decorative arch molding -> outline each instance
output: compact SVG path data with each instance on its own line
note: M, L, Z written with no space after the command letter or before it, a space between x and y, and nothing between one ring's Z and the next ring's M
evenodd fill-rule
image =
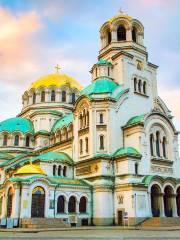
M141 22L136 19L133 19L132 22L131 27L132 25L132 29L134 26L137 30L139 35L140 34L144 36L144 27Z
M128 22L130 21L125 18L120 18L122 19L118 19L112 23L113 29L114 30L116 31L120 25L124 26L126 30L130 30L131 28L132 27L130 22Z

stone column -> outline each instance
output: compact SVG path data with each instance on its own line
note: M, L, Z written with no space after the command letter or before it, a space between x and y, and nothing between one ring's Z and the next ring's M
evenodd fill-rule
M163 199L164 194L162 192L159 198L160 198L160 204L161 202L160 207L160 217L165 217L165 213L164 204L164 197Z
M14 197L13 202L13 206L12 210L13 208L12 217L15 218L19 218L20 214L19 215L20 207L20 201L21 203L20 196L21 198L20 193L20 188L17 186L16 185L14 194L13 199Z
M111 42L117 42L117 31L114 29L112 29L111 34Z
M126 40L128 41L132 41L132 29L131 28L127 28L126 31Z
M173 217L178 217L177 212L177 207L176 198L176 194L173 194L172 197L171 201L172 201L173 215Z

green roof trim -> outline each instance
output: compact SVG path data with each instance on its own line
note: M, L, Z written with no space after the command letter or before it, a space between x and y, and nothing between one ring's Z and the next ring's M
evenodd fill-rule
M33 181L38 179L39 178L43 178L47 179L50 183L55 184L63 185L78 186L83 186L90 187L90 185L85 182L85 181L77 179L73 179L58 177L49 177L42 175L35 175L37 176L33 176L28 178L12 177L9 179L8 180L12 182L33 182Z
M126 127L133 125L135 125L143 122L144 118L145 118L145 114L142 115L136 116L135 116L130 119L125 126Z
M15 117L17 118L11 118L4 121L0 122L0 132L6 131L11 133L14 132L18 131L24 133L24 134L28 133L32 133L33 135L34 131L34 127L31 121L25 118Z
M97 80L82 90L80 93L81 96L84 95L88 96L93 94L97 94L108 93L112 94L112 93L119 85L112 81L113 80L105 79L101 79Z
M31 114L42 113L49 113L61 115L65 113L62 111L57 110L45 109L39 109L35 111Z
M142 180L142 183L146 184L144 185L149 185L151 181L152 181L155 176L156 175L149 175L145 176Z
M104 59L101 59L95 64L100 65L110 65L108 64L112 65L112 63Z
M35 135L49 135L51 133L46 130L41 130L37 132L36 131Z
M58 161L66 163L73 164L73 162L72 158L69 157L66 153L62 152L46 152L48 153L39 154L41 155L32 158L32 162L39 160L42 161Z
M127 147L125 148L121 148L116 151L113 155L113 157L130 156L139 157L141 157L141 155L135 148L131 147Z
M3 159L8 160L13 158L13 155L9 154L10 153L0 152L0 159Z
M51 132L52 130L52 132L56 132L57 129L60 129L65 126L67 127L69 124L73 122L73 113L69 113L71 114L68 114L62 118L56 121L52 128Z
M17 161L28 156L28 154L19 154L14 157L12 157L12 158L1 163L0 162L0 167L3 167L8 166L8 168L11 167L7 165L14 163L17 164L18 163L15 163Z

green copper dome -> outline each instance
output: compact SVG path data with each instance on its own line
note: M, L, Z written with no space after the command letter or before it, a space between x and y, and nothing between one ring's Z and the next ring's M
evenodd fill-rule
M16 118L11 118L6 120L2 122L0 122L0 132L6 131L11 133L14 132L18 131L24 133L24 134L27 133L32 133L33 135L34 131L34 128L32 122L29 120L24 118L20 118L18 117Z
M119 85L112 81L113 80L105 79L101 79L97 80L90 85L88 86L80 92L80 95L89 95L94 94L109 93L111 94Z

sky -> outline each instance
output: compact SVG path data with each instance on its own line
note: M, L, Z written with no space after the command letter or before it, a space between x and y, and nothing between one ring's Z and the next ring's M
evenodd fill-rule
M31 83L40 77L55 72L54 68L57 63L61 65L62 72L74 77L84 86L88 85L91 80L91 76L89 72L92 66L97 60L98 52L100 47L99 30L100 26L110 18L118 13L120 7L129 15L141 21L145 28L145 37L144 42L148 52L148 60L153 63L159 66L157 77L159 95L165 102L172 112L175 125L180 132L180 81L179 77L180 65L180 26L179 22L180 12L180 0L0 0L0 121L10 117L16 116L21 111L21 96Z

